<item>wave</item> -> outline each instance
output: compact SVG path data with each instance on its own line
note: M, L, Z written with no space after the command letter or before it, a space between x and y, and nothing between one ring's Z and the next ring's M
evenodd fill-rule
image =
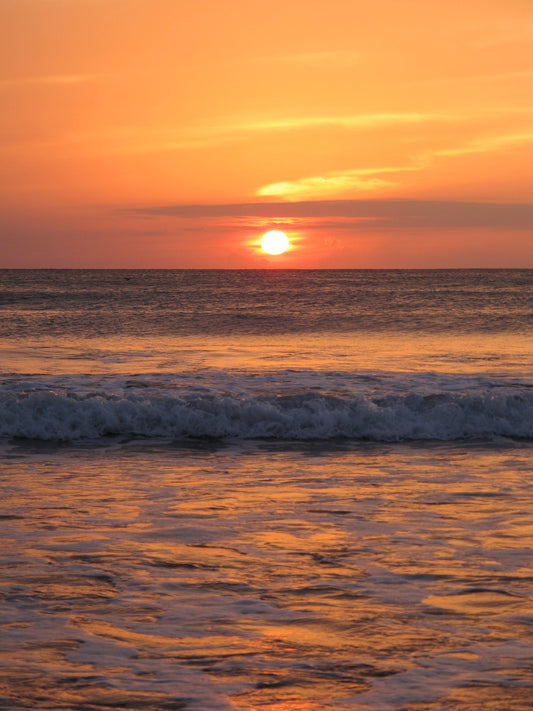
M340 439L379 441L489 439L500 437L533 438L533 392L525 388L489 389L468 393L453 392L337 395L306 391L295 394L236 394L213 391L171 393L156 389L140 393L123 392L118 394L41 391L25 392L4 392L0 394L0 436L4 438L24 438L42 440L71 441L116 436L185 439L198 438L234 439L323 440Z

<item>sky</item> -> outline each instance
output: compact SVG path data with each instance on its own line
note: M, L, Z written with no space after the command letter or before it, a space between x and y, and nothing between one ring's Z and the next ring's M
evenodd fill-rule
M0 0L0 268L440 268L533 266L533 0L151 0ZM290 250L274 258L260 250L260 237L269 229L284 230L290 239Z

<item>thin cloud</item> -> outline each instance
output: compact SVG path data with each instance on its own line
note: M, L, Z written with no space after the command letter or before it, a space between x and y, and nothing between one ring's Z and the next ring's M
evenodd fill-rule
M231 129L241 131L287 130L320 127L363 128L371 128L383 126L403 125L442 121L454 121L465 120L463 116L441 113L419 113L415 112L405 113L377 113L334 116L312 116L287 118L274 120L252 121L227 125Z
M288 199L296 199L317 198L349 191L370 191L382 189L396 185L396 183L376 176L384 174L402 172L409 170L416 170L416 168L400 168L373 168L331 172L321 176L314 176L302 178L291 181L284 181L271 184L262 187L257 190L256 195L264 197L273 196Z
M439 158L455 157L464 155L497 151L533 142L533 132L525 132L494 136L473 140L459 147L429 151L416 157L412 165L392 168L357 169L344 171L333 171L320 176L310 176L288 181L281 181L260 187L255 193L261 197L277 197L289 200L303 200L336 195L349 191L372 191L387 188L398 184L378 176L392 173L413 172L422 170Z
M515 133L481 138L469 142L462 147L447 149L436 150L425 155L429 157L441 157L456 156L466 154L483 153L501 150L510 147L519 146L533 142L533 132L526 132L522 133Z
M332 176L305 178L289 182L280 182L265 186L257 191L257 195L282 197L289 199L337 194L351 190L364 191L381 189L395 185L395 183L377 178L362 178L355 175L330 175Z
M254 134L275 131L287 131L307 129L337 127L341 128L360 129L392 125L418 123L426 121L449 120L456 120L459 117L437 114L399 113L397 114L382 113L347 116L334 116L300 117L268 121L237 122L233 120L222 120L213 125L200 125L183 128L179 132L156 129L140 129L129 127L119 127L100 132L96 136L102 145L109 145L109 150L114 153L128 153L135 154L180 151L199 150L227 143L240 142L253 138ZM81 143L93 140L94 136L86 134L78 134L62 138L62 142ZM105 75L79 75L79 81L86 80ZM375 178L374 187L381 186L383 182ZM42 81L57 79L52 77L42 77ZM332 190L323 190L322 195L331 194ZM372 182L369 178L366 182L369 189ZM72 75L71 80L73 84L77 75ZM328 181L334 176L327 175ZM66 76L64 83L68 83ZM34 80L23 80L29 82Z
M443 201L399 200L308 200L295 202L265 202L222 204L186 204L132 209L126 211L148 216L170 216L193 219L230 218L268 218L272 219L295 218L315 219L350 218L363 218L375 220L385 229L433 229L480 228L533 229L533 203L494 203Z
M41 76L0 79L0 87L5 88L15 87L27 85L71 85L97 81L111 78L116 75L106 74L65 74L63 75L47 75Z

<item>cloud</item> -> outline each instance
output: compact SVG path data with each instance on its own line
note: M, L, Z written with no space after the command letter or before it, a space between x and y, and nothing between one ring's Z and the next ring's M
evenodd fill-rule
M214 124L207 123L182 128L178 131L158 128L140 128L121 126L101 131L96 134L70 134L68 138L62 136L62 142L83 143L97 138L101 145L106 145L112 153L136 154L181 151L202 150L220 145L253 139L255 134L282 131L328 128L365 129L374 127L435 121L456 120L461 117L440 114L394 113L379 113L358 115L301 117L272 120L239 122L232 118L218 121ZM373 189L391 184L378 178L361 178L357 184L355 173L362 175L364 171L347 171L326 174L317 178L311 175L311 180L316 180L314 195L327 195L333 193L334 180L342 179L339 183L346 183L349 176L353 187L361 189ZM20 80L6 80L5 84L25 83L64 84L101 79L109 75L66 75L62 77L44 77ZM294 189L294 197L304 197L303 191ZM368 173L391 172L373 170ZM321 182L322 190L317 190Z
M229 125L232 130L245 131L289 130L296 129L324 127L336 127L352 129L376 128L383 126L405 125L439 121L457 121L462 120L466 117L454 114L436 113L399 112L397 113L377 113L345 115L295 117L272 120L251 121Z
M405 168L374 168L329 172L322 176L315 176L274 183L261 187L256 191L257 195L265 197L270 196L281 197L287 199L302 199L327 196L349 191L372 191L392 186L396 183L375 176L385 173L403 172L407 170L416 170L416 168Z
M371 219L381 229L449 229L477 227L515 229L533 229L533 203L490 203L447 201L403 200L327 200L284 202L265 202L222 204L187 204L131 209L126 211L149 216L174 216L178 218L201 219L224 218L266 218L273 219L294 218L319 220L336 218Z
M282 182L271 184L257 190L257 195L283 197L289 199L337 194L350 190L367 191L388 187L395 184L378 178L362 178L356 175L344 174L331 174L324 177L303 178L294 181Z
M0 88L7 88L28 85L71 85L97 81L104 79L108 79L116 75L104 74L89 74L84 74L45 75L41 76L0 79Z
M125 150L133 152L151 152L181 150L209 147L225 143L245 140L259 133L306 130L307 129L340 128L353 130L376 128L390 126L416 124L432 121L457 121L464 117L444 114L400 113L373 113L369 114L299 117L264 120L237 121L233 117L218 121L213 125L203 125L182 129L178 137L167 134L158 138L150 132L146 133L148 140L125 144ZM337 173L325 176L328 184L322 183L323 190L314 194L330 194L334 192L332 179L347 178ZM365 189L381 187L385 181L367 179ZM317 180L316 188L324 177L310 179ZM355 186L355 171L350 171ZM117 136L118 145L122 139ZM359 182L363 189L363 180Z
M533 132L518 132L474 139L460 146L452 148L431 150L414 157L412 164L407 166L358 169L339 171L332 171L320 176L311 176L268 184L257 189L256 194L261 197L276 197L292 200L310 199L336 195L349 191L373 191L393 186L398 184L380 176L392 173L414 172L422 170L439 158L445 158L504 150L533 142Z
M435 150L425 155L429 158L436 157L445 157L488 152L502 150L526 144L533 142L533 132L505 134L496 136L489 136L471 141L461 147L448 149Z

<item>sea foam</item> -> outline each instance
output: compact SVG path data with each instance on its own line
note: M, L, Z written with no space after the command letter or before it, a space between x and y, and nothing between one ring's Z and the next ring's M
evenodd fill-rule
M308 440L348 439L390 442L406 440L451 440L504 437L533 438L533 392L527 388L480 388L474 392L390 393L329 394L308 390L290 394L266 393L235 393L204 389L200 391L172 391L154 388L116 393L64 392L47 390L0 392L0 437L71 441L109 436L160 437L182 440L190 438Z

